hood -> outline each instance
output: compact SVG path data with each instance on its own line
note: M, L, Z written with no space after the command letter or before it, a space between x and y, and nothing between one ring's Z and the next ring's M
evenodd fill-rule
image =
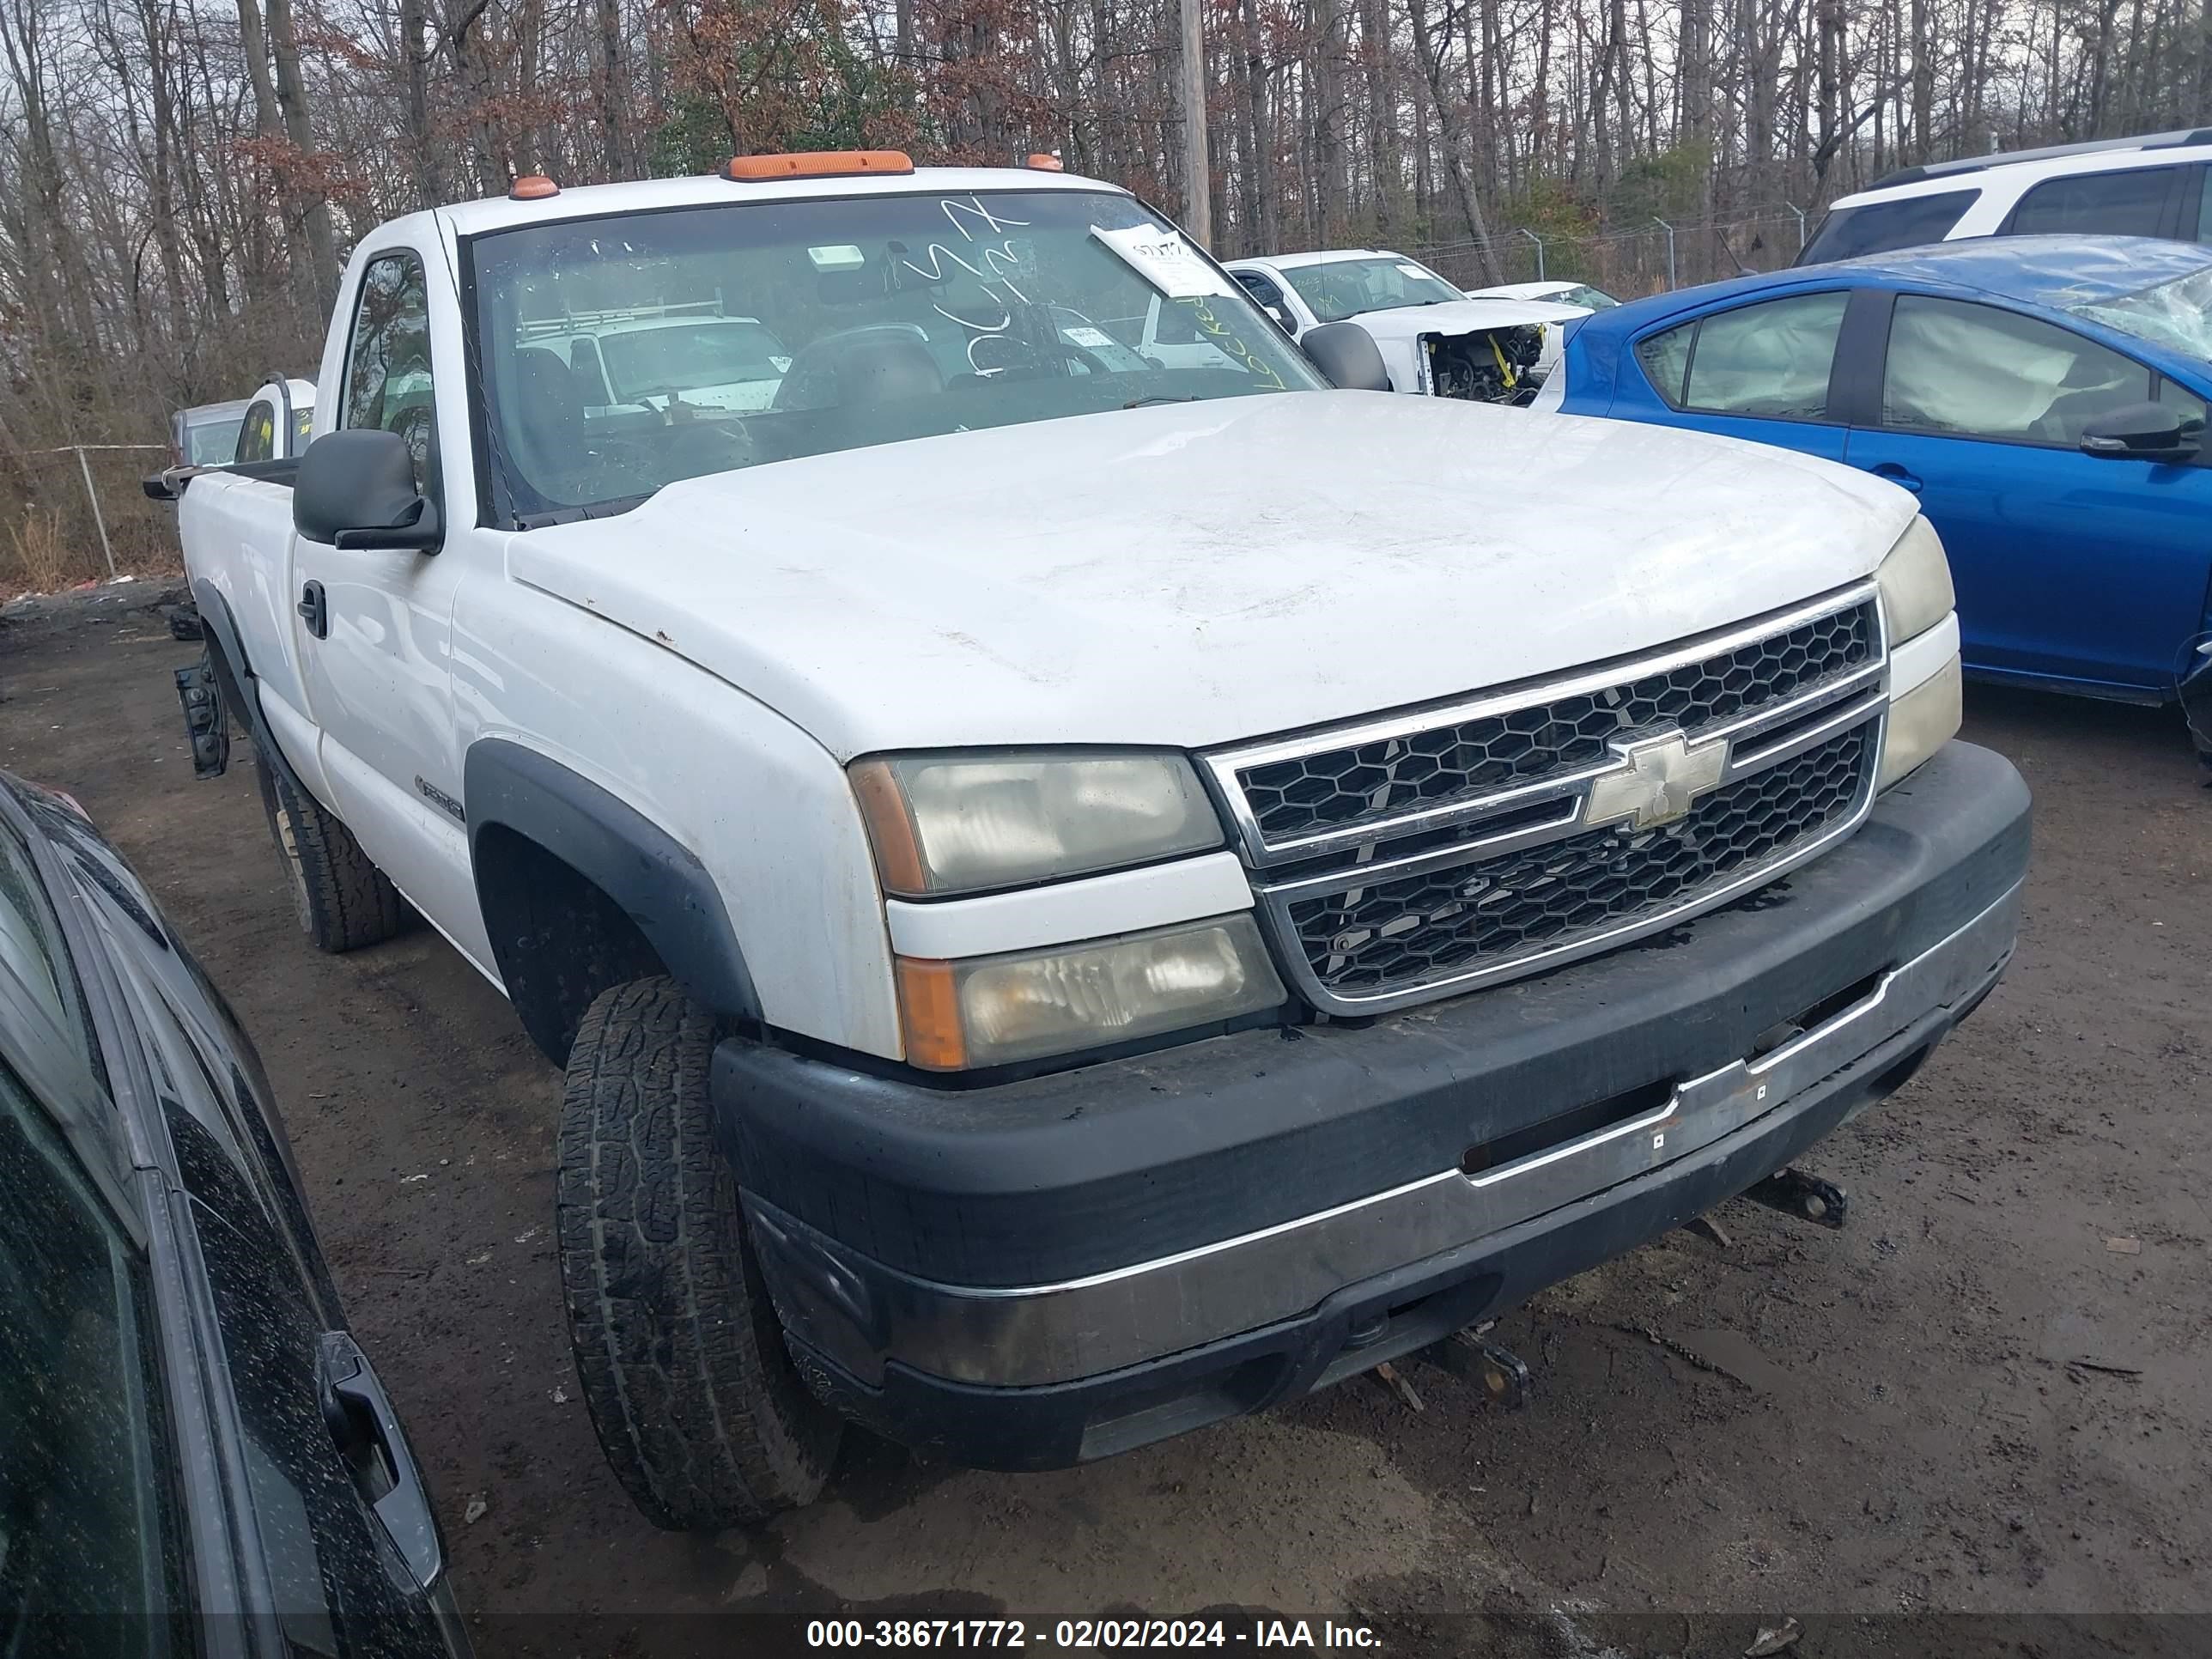
M1351 319L1378 340L1411 340L1422 334L1455 335L1528 324L1562 325L1586 320L1589 313L1578 308L1547 302L1492 297L1409 307L1358 313Z
M510 535L510 574L658 642L780 711L842 759L878 750L981 744L1082 744L1204 747L1444 697L1611 658L1746 619L1868 575L1915 515L1911 496L1865 474L1776 448L1668 428L1389 394L1332 391L1151 407L922 439L760 466L672 484L632 513Z

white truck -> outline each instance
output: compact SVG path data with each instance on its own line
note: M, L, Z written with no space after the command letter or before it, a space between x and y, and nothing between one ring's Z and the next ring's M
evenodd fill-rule
M1508 1394L1518 1365L1467 1328L1737 1194L1836 1222L1844 1198L1791 1160L1905 1079L1996 981L2014 949L2028 798L2003 759L1960 742L1956 630L1943 551L1903 491L1817 459L1672 430L1389 397L1364 335L1308 330L1304 357L1215 265L1127 192L1057 172L934 170L866 152L735 161L717 176L559 191L543 180L383 226L350 258L325 349L312 445L295 465L169 474L222 707L252 735L269 817L308 938L331 951L376 944L416 910L506 996L563 1085L557 1233L581 1389L611 1464L643 1512L671 1528L754 1521L819 1491L847 1420L970 1464L1068 1466L1272 1404L1443 1340ZM790 359L759 408L593 404L545 338L707 302L772 330ZM1154 299L1182 309L1218 353L1180 367L1099 344L1083 319L1140 315ZM1470 513L1507 492L1535 511Z
M1294 340L1317 328L1348 323L1368 333L1380 350L1393 390L1415 395L1526 405L1559 360L1565 338L1589 313L1580 307L1533 299L1471 296L1406 255L1387 250L1347 248L1231 260L1225 269Z

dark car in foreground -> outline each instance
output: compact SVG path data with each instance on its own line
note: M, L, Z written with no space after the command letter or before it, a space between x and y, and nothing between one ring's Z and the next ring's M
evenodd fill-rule
M2189 704L2201 751L2212 756L2212 448L2206 445L2207 399L2212 399L2212 248L2138 238L2013 237L1953 242L1687 289L1600 313L1577 331L1538 407L1698 429L1786 447L1860 467L1911 491L1942 539L1954 573L1965 672L2016 684L2129 701Z
M236 1021L123 860L70 801L0 773L0 1655L452 1656L469 1651L447 1583L441 1542L416 1462L375 1372L351 1335L310 1226L263 1068Z

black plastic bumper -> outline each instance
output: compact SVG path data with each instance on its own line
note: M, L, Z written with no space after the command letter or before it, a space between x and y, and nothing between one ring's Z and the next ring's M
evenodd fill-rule
M1762 1034L1930 949L2001 901L2022 878L2028 849L2027 792L2009 764L1988 751L1954 743L1881 802L1851 840L1752 899L1651 941L1552 974L1362 1024L1244 1033L997 1088L950 1091L735 1042L716 1055L717 1115L753 1211L766 1274L816 1388L891 1437L984 1466L1039 1468L1101 1455L1296 1394L1425 1342L1614 1255L1730 1196L1790 1160L1853 1110L1896 1088L1988 985L1928 1011L1845 1068L1698 1152L1524 1223L1337 1291L1300 1316L1108 1373L1006 1389L922 1374L892 1352L867 1376L808 1344L820 1322L787 1315L824 1280L805 1242L817 1237L902 1281L981 1289L1056 1285L1119 1271L1345 1206L1454 1167L1470 1146L1514 1142L1594 1104L1719 1069L1752 1053Z

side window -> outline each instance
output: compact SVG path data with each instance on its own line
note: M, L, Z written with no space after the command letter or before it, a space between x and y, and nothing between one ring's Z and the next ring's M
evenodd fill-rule
M303 453L311 438L313 416L313 408L295 407L293 413L294 429L292 441L288 453L295 456Z
M2199 244L2212 244L2212 179L2206 176L2212 170L2201 166L2191 169L2196 177L2196 188L2197 191L2197 206L2194 220L2193 239Z
M1886 427L2022 443L2075 447L2087 424L2102 415L2150 398L2152 376L2145 367L2063 328L1980 304L1903 294L1893 309L1882 398L1882 421Z
M276 456L276 412L273 404L266 400L254 402L246 415L239 434L234 460L242 463L270 460Z
M88 1065L97 1066L90 1032L59 928L27 850L9 829L0 824L0 995L25 995Z
M1646 337L1637 343L1634 352L1645 374L1667 404L1680 408L1691 349L1698 325L1693 322Z
M2163 234L2167 193L2182 170L2168 167L2089 173L2046 180L2027 191L2008 218L2002 234L2081 234L2158 236Z
M0 1191L7 1194L9 1224L0 1231L0 1653L163 1655L182 1627L181 1559L171 1485L175 1468L163 1410L143 1257L50 1119L3 1064L0 1064Z
M1200 337L1194 306L1170 300L1158 301L1159 313L1153 336L1156 343L1163 344L1197 344Z
M2193 422L2201 431L2204 428L2208 416L2208 408L2204 400L2170 380L2159 376L2154 397L2157 403L2177 409L2185 427Z
M1258 272L1240 270L1231 273L1257 304L1265 307L1272 306L1283 313L1286 320L1290 320L1291 313L1279 288L1265 276Z
M366 265L351 329L344 385L337 426L345 428L379 428L402 434L414 459L417 489L428 491L434 482L436 446L426 279L420 260L410 252L377 256Z
M1942 241L1979 196L1978 188L1910 197L1830 211L1795 264L1801 265L1842 259Z
M1826 417L1831 371L1849 295L1836 292L1791 296L1711 315L1700 320L1690 356L1683 405L1690 410L1776 418L1817 420Z

